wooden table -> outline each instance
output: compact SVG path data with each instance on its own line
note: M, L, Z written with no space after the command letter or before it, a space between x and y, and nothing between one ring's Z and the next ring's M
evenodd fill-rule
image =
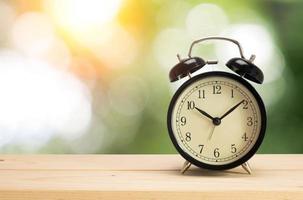
M182 176L179 171L183 163L183 159L178 155L0 155L0 196L0 200L11 199L48 200L52 199L61 200L71 199L75 200L108 199L132 200L137 199L207 199L250 199L297 200L303 200L303 155L256 155L249 161L254 174L249 175L240 167L226 171L213 171L203 170L193 167Z

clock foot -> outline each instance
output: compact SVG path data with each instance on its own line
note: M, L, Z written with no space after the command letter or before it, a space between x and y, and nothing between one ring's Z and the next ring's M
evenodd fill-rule
M191 164L190 162L186 161L185 161L181 170L182 175L183 174L190 168Z
M252 172L252 171L248 162L246 162L241 165L244 170L249 174L253 173Z

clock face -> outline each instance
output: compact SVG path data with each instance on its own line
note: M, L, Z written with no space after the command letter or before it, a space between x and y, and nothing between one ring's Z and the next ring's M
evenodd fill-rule
M237 76L229 73L221 72L209 72L193 77L181 86L172 99L168 113L168 127L171 139L179 152L185 159L198 166L211 169L228 169L239 165L245 162L256 152L262 141L264 136L266 123L266 115L264 105L260 97L253 87L248 82Z

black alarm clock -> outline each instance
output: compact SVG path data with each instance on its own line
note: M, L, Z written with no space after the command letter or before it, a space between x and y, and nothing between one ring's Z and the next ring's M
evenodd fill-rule
M250 59L245 59L240 43L233 39L221 37L207 37L193 42L190 47L187 59L179 59L179 63L172 68L169 74L170 81L173 82L181 79L185 77L190 77L175 93L170 103L167 116L167 123L169 135L177 151L183 156L186 161L181 171L183 173L193 164L199 167L214 170L223 170L232 168L242 165L246 171L250 174L251 170L247 162L256 152L260 146L264 137L266 128L266 112L264 104L259 94L247 80L260 84L262 84L264 78L263 73L253 62L255 55L252 55ZM191 52L194 45L207 40L223 40L231 42L237 45L240 53L240 57L230 59L225 65L231 70L231 73L220 71L215 71L202 73L192 77L192 73L208 65L217 64L217 61L206 61L199 57L192 57Z

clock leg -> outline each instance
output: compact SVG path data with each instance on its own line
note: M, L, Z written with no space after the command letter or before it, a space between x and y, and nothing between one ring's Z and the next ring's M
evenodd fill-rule
M185 161L182 168L181 169L181 173L183 174L190 168L191 164L190 162L186 161Z
M249 174L253 173L252 172L252 171L248 162L246 162L241 165L244 170Z

